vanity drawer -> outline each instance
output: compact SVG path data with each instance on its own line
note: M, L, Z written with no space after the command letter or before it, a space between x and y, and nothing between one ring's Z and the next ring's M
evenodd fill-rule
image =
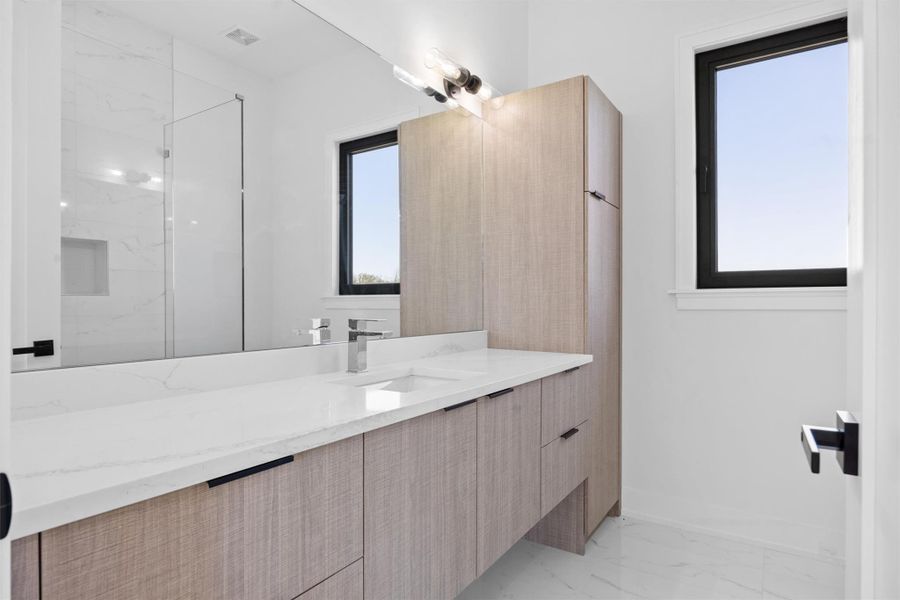
M541 518L548 513L583 481L587 478L588 469L587 460L589 444L589 421L584 421L555 439L541 449Z
M300 595L296 600L363 600L363 558L355 562L316 586Z
M541 418L542 422L542 445L548 444L565 432L581 423L590 417L590 408L586 383L588 364L544 378L542 384Z
M41 533L42 600L118 600L235 599L283 600L294 598L362 557L362 437L358 436L293 456L293 461L235 479L229 477L191 487Z

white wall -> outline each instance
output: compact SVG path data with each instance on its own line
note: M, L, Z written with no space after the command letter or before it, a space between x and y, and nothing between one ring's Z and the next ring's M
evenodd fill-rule
M624 114L623 429L623 509L628 513L819 553L843 554L843 477L830 457L823 461L822 475L810 475L799 441L800 423L830 424L834 410L844 407L846 354L844 312L834 311L679 311L667 291L675 288L674 135L675 50L679 37L790 6L797 2L621 1L533 2L529 16L529 85L537 85L584 73L592 77Z

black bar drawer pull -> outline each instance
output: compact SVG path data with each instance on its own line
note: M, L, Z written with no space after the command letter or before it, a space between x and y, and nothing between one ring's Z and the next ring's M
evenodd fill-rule
M510 393L514 391L514 388L508 388L492 393L488 394L487 397L493 399L504 395Z
M0 473L0 540L4 539L8 534L11 524L13 507L12 500L11 488L8 476L4 473Z
M801 425L801 441L812 473L820 473L820 464L821 450L832 450L836 452L836 458L844 474L859 475L859 424L853 415L845 411L836 411L836 428Z
M574 427L562 434L561 435L560 437L566 440L570 438L580 431L579 430L580 429Z
M294 456L292 455L244 469L236 472L212 479L207 482L210 489L245 477L271 469L294 461Z
M36 357L50 356L54 355L54 341L52 340L42 340L34 341L32 347L21 347L12 349L12 354L15 355L32 354Z
M563 371L563 374L569 374L579 370L581 366L577 366Z
M473 403L477 402L477 399L474 399L443 408L445 412L448 412L460 408L467 406Z

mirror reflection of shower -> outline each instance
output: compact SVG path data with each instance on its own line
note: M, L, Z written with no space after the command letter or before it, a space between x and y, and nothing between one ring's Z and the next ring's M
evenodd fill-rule
M76 21L62 24L62 196L60 202L60 350L62 367L243 350L243 133L242 102L235 93L176 70L177 54L200 54L175 40L174 36L131 19L127 31L107 28L101 31L83 10ZM97 2L96 21L115 15L116 6Z

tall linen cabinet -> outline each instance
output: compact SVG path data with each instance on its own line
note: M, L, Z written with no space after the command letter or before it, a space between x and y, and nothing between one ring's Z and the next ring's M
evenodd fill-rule
M401 193L401 327L403 335L422 335L483 328L489 331L489 346L496 348L592 354L595 361L579 373L579 401L588 404L587 482L552 510L527 537L577 552L607 514L618 514L620 495L620 306L621 114L588 77L577 77L508 95L484 106L483 120L447 112L406 122L400 127Z
M559 504L558 512L576 505L579 510L567 518L579 518L583 502L584 535L589 535L609 513L618 514L620 497L620 296L621 114L588 77L577 77L505 96L497 106L486 105L483 130L484 180L483 246L484 256L484 326L489 332L489 346L499 348L593 354L594 362L586 367L584 390L590 409L590 442L588 448L588 478L581 498ZM564 526L567 515L546 516L550 528Z

